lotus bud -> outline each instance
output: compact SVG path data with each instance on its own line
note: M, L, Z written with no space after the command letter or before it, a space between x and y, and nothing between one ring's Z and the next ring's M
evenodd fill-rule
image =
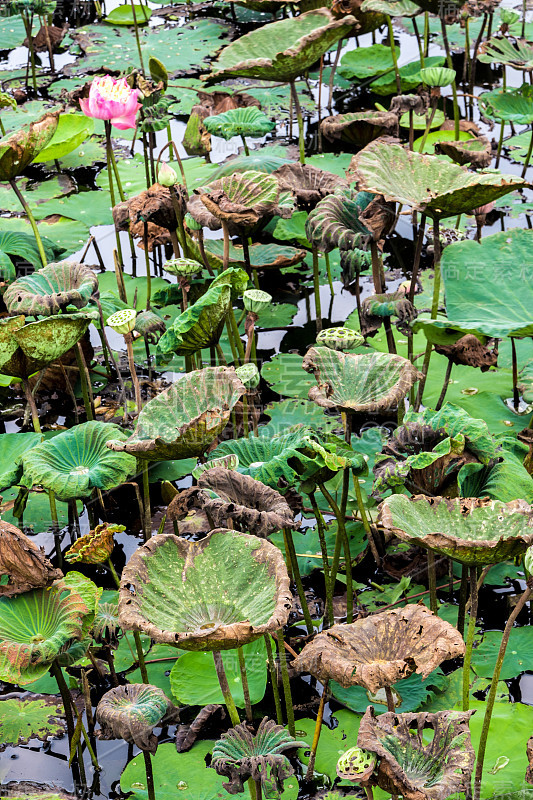
M336 769L338 777L355 782L365 781L369 779L373 772L377 763L377 759L375 754L355 746L345 752L338 760Z
M106 324L111 328L118 333L125 335L132 332L136 322L137 312L133 309L125 309L116 312L109 317Z
M161 185L165 187L169 188L175 185L178 181L178 177L175 171L170 165L165 162L161 162L158 171L157 178L157 182Z
M359 331L357 331L342 327L335 327L321 331L316 338L316 343L338 351L348 350L361 345L365 342L364 337Z
M203 464L198 464L192 471L193 476L196 480L205 472L216 467L223 468L230 470L236 470L239 464L239 460L237 454L232 453L221 457L213 459Z
M271 295L263 291L255 289L247 290L243 293L244 307L247 312L256 314L258 316L271 304L273 299Z
M259 385L260 379L260 374L256 365L252 363L247 363L235 369L236 373L247 389L255 389Z
M530 546L526 551L524 555L523 564L527 577L529 578L533 576L533 546Z
M202 225L196 221L192 215L188 211L184 217L184 223L189 230L194 231L202 230Z
M163 268L165 271L180 278L189 278L196 274L202 270L202 265L196 260L185 258L173 258L164 263Z
M96 526L94 530L79 538L65 554L66 560L70 563L101 564L106 562L111 556L114 546L114 533L123 532L126 528L122 525L118 525L105 523Z

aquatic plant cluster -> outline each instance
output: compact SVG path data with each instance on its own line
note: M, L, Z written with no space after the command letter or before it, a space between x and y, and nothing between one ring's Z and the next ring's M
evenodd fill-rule
M531 159L533 148L533 25L527 7L497 0L330 0L215 0L165 4L159 0L6 0L0 10L0 635L0 792L6 797L159 800L219 800L235 795L283 800L533 798L533 714L530 685L533 650L533 254Z

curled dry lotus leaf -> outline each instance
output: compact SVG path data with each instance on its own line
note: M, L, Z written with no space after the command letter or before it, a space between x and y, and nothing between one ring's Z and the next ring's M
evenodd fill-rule
M65 719L61 699L53 695L39 694L33 694L28 697L9 696L4 699L0 700L0 753L8 746L15 746L26 745L32 740L48 741L63 736L65 731Z
M227 140L240 135L255 138L262 137L276 128L276 123L270 120L264 113L254 105L252 106L231 109L215 115L206 117L202 123L209 133L223 138Z
M246 389L232 368L220 367L208 367L188 373L146 404L139 414L133 435L125 441L114 440L108 442L108 447L116 451L129 453L141 458L152 460L178 459L201 455L225 427L229 419L231 411Z
M231 794L243 793L245 782L249 779L260 782L265 797L279 796L286 778L294 774L294 770L285 753L286 751L307 746L306 742L294 739L284 727L264 717L254 735L249 729L247 723L241 723L222 735L213 748L211 766L219 774L230 779L222 786Z
M412 604L402 608L381 612L349 624L340 624L320 633L307 645L292 663L299 672L307 672L321 680L333 679L345 688L358 684L373 693L384 687L390 686L415 672L425 678L445 660L462 655L466 649L462 637L452 625L440 619L424 606Z
M397 494L386 499L380 507L379 519L382 525L403 541L408 541L440 553L469 566L495 564L515 557L524 552L533 542L533 512L529 504L522 500L516 500L506 503L490 499L427 497L419 494L411 498Z
M358 147L363 147L379 137L385 135L398 136L398 118L396 114L386 111L378 111L374 110L353 112L326 117L321 123L321 131L324 137L330 142L341 140L352 144Z
M392 98L390 103L389 110L400 118L406 113L413 112L414 115L421 115L426 111L428 103L427 102L428 98L427 94L424 96L412 94L408 94L406 95L398 95Z
M491 144L487 138L483 136L478 137L465 141L443 141L438 143L438 147L439 151L450 157L456 163L460 165L468 165L477 169L483 169L489 166L492 160L492 148Z
M91 322L91 317L81 311L80 313L55 315L36 322L25 324L25 317L21 315L0 320L0 374L25 378L63 355L81 339Z
M115 488L136 472L135 458L126 454L112 452L106 445L112 439L124 440L128 437L118 426L102 422L90 421L76 426L57 435L23 454L24 479L31 485L41 485L46 489L54 491L59 500L88 497L94 489L107 490Z
M328 195L332 194L337 188L349 188L346 180L334 174L308 164L291 163L282 165L272 173L278 181L280 188L291 192L296 196L297 204L308 209L314 208L319 201Z
M59 112L50 112L45 114L37 120L22 127L8 136L0 140L0 181L11 181L21 174L37 155L43 150L53 137L58 124Z
M308 239L322 251L329 252L338 246L343 254L365 245L371 239L378 240L388 233L395 220L395 208L394 204L384 202L382 198L371 193L345 189L337 189L334 193L320 201L310 213L306 223L306 234Z
M75 262L64 261L57 263L53 263L29 275L18 278L4 293L4 301L11 314L37 315L48 316L58 314L68 306L73 305L79 309L86 305L98 288L98 280L94 271L84 264Z
M201 199L208 211L223 222L246 228L252 227L265 218L270 218L277 214L284 215L282 209L278 206L280 191L279 185L275 177L269 174L251 170L218 179L199 190Z
M149 684L131 684L116 687L105 693L98 704L95 716L102 729L97 733L100 739L122 739L131 744L135 744L139 749L155 754L158 744L157 738L153 733L153 729L170 721L176 721L177 710L161 689Z
M216 526L226 526L228 518L237 523L241 529L259 537L266 537L278 530L294 527L294 516L285 499L275 490L249 476L228 469L213 467L202 474L198 480L198 486L216 493L217 498L210 500L204 505L204 509L213 520Z
M44 549L40 548L15 526L0 520L0 596L11 597L35 589L50 586L53 581L62 577L61 570L54 568L50 560L46 557Z
M177 229L178 224L170 191L171 190L156 183L148 189L127 200L120 203L113 208L113 219L120 230L128 230L134 235L142 238L144 234L144 223L151 223L167 230L173 231ZM186 210L184 189L178 185L175 189L175 197L182 213Z
M401 145L378 142L372 143L353 157L347 175L357 181L360 189L382 194L387 200L407 205L435 219L439 219L469 212L474 208L494 200L524 185L523 178L493 172L487 173L473 173L456 164L443 162L439 157L425 155L404 149Z
M406 800L445 800L452 795L470 791L470 781L475 759L475 753L470 740L469 719L474 712L443 711L435 713L411 713L397 714L389 711L376 717L373 707L369 706L361 721L357 742L358 746L375 754L380 760L374 780L381 789L394 794L399 794ZM429 729L433 731L430 742L425 732Z
M366 337L375 335L382 325L385 318L397 317L396 327L406 335L410 335L410 323L417 318L417 310L413 304L404 294L396 293L373 295L363 300L360 313L362 335Z
M346 16L341 19L336 19L328 8L319 8L288 19L283 19L261 27L239 38L223 49L213 67L213 72L206 78L211 82L217 82L223 79L236 76L286 82L297 78L313 64L335 43L348 34L357 21L354 16Z
M498 340L492 340L492 350L481 342L479 338L472 334L466 334L456 340L453 344L445 345L434 344L435 351L445 356L454 364L470 366L480 368L481 372L486 372L492 367L496 367L498 359Z
M52 662L56 659L67 666L83 656L90 642L87 638L94 617L100 590L88 579L76 572L70 572L67 577L57 581L49 588L32 590L15 597L0 597L0 680L20 685L27 685L38 679L48 671Z
M311 347L301 363L306 371L314 374L318 386L309 389L309 398L324 408L337 408L349 413L362 412L383 412L398 404L401 399L405 397L411 387L421 376L409 361L400 356L380 353L357 355L344 353L323 347Z
M123 630L139 630L158 642L170 644L188 650L221 650L235 648L276 630L286 624L292 603L286 566L280 550L266 540L231 530L216 529L199 542L188 541L172 534L155 536L135 552L123 571L119 593L119 620Z
M71 563L101 564L106 562L110 557L114 548L114 534L126 530L125 526L121 525L111 524L106 522L96 526L95 529L77 539L65 554L65 559Z

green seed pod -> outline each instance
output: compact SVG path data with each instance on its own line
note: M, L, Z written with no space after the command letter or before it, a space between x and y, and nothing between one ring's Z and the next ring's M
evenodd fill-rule
M243 293L244 306L246 311L254 313L258 315L263 311L271 304L273 299L271 295L263 291L255 289L247 290Z
M236 373L247 389L254 389L259 385L260 379L260 374L255 364L247 363L235 369Z
M368 780L375 768L377 761L375 754L355 746L347 750L338 760L336 769L338 776L342 779L349 780L353 782L359 782Z
M173 275L183 278L191 277L202 270L202 266L199 262L192 259L180 258L174 258L165 262L163 266L165 271Z
M321 331L316 338L316 343L338 351L348 350L358 346L364 343L364 338L360 332L342 327L334 327Z
M124 335L129 333L134 329L136 321L137 313L134 309L125 309L116 312L109 317L106 324L111 328L117 332Z

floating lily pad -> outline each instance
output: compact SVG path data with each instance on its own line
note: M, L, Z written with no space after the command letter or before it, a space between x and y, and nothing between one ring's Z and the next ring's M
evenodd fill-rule
M509 639L500 674L500 680L508 680L517 678L521 673L529 669L533 658L533 630L528 626L511 629ZM473 651L472 668L479 677L492 678L496 664L502 639L502 631L490 630L484 633L482 641Z
M434 670L426 679L415 673L395 684L393 688L393 693L396 699L402 699L397 709L401 713L418 710L423 704L433 699L438 692L444 691L448 684L447 679L441 669ZM333 696L341 703L351 710L363 714L370 703L377 714L387 712L386 698L383 693L382 702L377 702L363 687L355 686L343 688L333 680L330 685Z
M28 698L13 698L0 701L0 733L1 741L0 750L4 750L6 746L11 745L16 746L29 743L33 739L46 741L63 736L65 731L65 722L61 699L51 695L34 695Z
M126 3L114 8L107 14L104 21L109 24L114 25L132 25L136 24L140 26L148 23L153 12L144 5L137 4L133 5Z
M59 118L58 124L55 132L52 138L44 148L33 161L35 163L41 163L52 160L63 158L77 148L87 137L91 135L94 129L94 125L93 120L81 114L62 113Z

